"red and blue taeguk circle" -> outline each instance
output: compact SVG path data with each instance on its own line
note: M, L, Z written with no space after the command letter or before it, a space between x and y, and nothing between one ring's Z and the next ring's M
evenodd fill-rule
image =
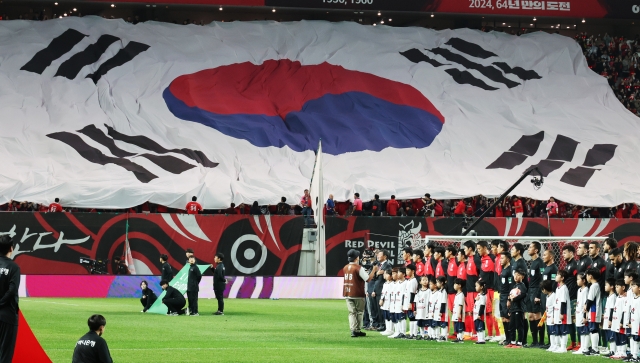
M348 70L342 67L325 63L314 65L301 65L298 61L280 60L269 60L259 65L246 62L217 67L177 77L162 94L168 107L177 118L206 125L232 137L245 140L258 147L288 147L296 151L316 150L319 139L322 139L323 151L333 155L366 150L379 151L389 147L398 148L423 148L429 146L442 129L445 119L428 99L411 86L363 72Z

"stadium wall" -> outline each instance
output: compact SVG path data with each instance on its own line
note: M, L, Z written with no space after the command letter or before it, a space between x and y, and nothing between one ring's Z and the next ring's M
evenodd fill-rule
M151 289L159 294L161 290L159 286L160 276L125 276L103 275L22 275L19 295L23 297L106 298L140 298L140 283L144 280L148 282ZM342 297L342 277L294 277L272 276L268 277L256 276L233 276L228 278L228 283L224 293L225 298L267 298L278 299L282 298L311 299L338 299ZM212 276L204 276L200 284L199 298L215 298Z
M81 258L112 260L125 254L125 245L128 240L136 275L160 275L159 255L167 254L174 269L178 270L186 263L185 249L193 248L199 264L212 264L215 253L225 253L225 264L228 275L273 278L298 275L303 227L303 218L298 216L200 215L163 214L37 213L0 213L0 235L7 234L18 239L15 257L24 275L88 275L88 269L79 263ZM427 235L460 235L464 222L461 218L381 217L330 217L326 224L327 276L339 276L346 261L346 253L350 248L381 247L390 251L391 258L395 263L402 247ZM640 241L640 219L599 219L487 218L475 228L479 235L520 236L572 236L581 237L611 235L621 243L633 240ZM107 263L106 271L111 274L114 270L112 263ZM298 284L297 280L282 280Z

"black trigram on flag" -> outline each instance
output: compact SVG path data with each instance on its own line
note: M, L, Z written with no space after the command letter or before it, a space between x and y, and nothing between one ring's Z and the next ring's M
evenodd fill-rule
M178 157L164 154L176 154L181 155L205 167L214 168L219 164L211 161L201 151L184 148L180 149L166 149L154 141L144 136L132 136L123 134L106 125L108 135L94 125L89 125L76 132L85 136L108 149L113 156L106 155L98 149L89 145L77 134L69 132L59 132L48 134L49 138L58 140L70 146L77 151L80 156L93 163L101 165L115 164L133 173L140 182L147 183L159 177L130 159L141 157L147 159L164 170L172 174L178 174L196 167L196 165L189 163ZM126 143L156 153L133 153L122 149L117 146L115 141Z
M613 158L617 145L611 144L595 144L587 153L584 161L582 165L570 169L563 174L560 181L578 187L585 187L590 179L598 169L596 166L604 165ZM524 135L507 151L502 154L485 169L512 169L517 166L523 164L528 157L533 156L537 153L538 149L544 138L544 132L542 131L533 135ZM565 136L558 134L547 157L529 168L537 167L545 178L552 172L561 168L564 164L573 160L579 142Z
M521 81L543 78L532 70L526 70L520 67L511 67L507 63L499 61L498 55L484 49L478 45L459 38L452 38L443 44L448 45L459 53L454 52L445 47L439 47L423 51L415 48L399 53L410 61L415 63L426 62L435 67L447 67L444 71L450 75L454 81L460 84L466 84L490 91L500 89L487 83L489 81L511 88L521 85ZM477 59L488 59L492 57L498 58L489 65L478 63ZM443 58L446 63L439 61L436 56ZM472 74L469 70L476 70L476 75ZM507 73L511 78L506 77ZM479 74L479 78L475 76Z
M70 51L87 36L73 29L68 29L64 33L53 39L49 45L35 54L21 69L27 71L42 74L54 61ZM75 79L84 66L96 63L110 46L116 42L122 42L120 38L110 35L101 35L96 42L88 46L80 52L75 54L61 64L56 72L55 76L61 76L70 79ZM138 42L130 41L127 45L120 49L117 54L102 63L95 72L86 76L97 83L100 78L112 69L120 66L130 61L139 54L147 50L150 46Z

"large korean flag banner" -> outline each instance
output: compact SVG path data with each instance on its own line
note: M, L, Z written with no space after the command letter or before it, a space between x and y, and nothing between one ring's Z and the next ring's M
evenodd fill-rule
M65 205L106 208L134 206L147 201L180 208L195 194L206 208L219 208L243 202L275 203L282 196L294 202L309 184L319 139L323 145L324 191L339 200L351 199L354 191L366 200L376 193L387 199L393 193L399 198L416 197L428 192L436 198L499 194L525 171L536 165L545 177L544 188L536 190L526 182L513 193L542 199L552 196L577 204L602 206L640 200L640 188L635 170L640 170L639 121L616 100L605 79L590 71L577 44L571 38L539 32L518 37L501 33L484 33L468 29L437 31L427 29L362 26L354 23L303 22L213 23L207 26L183 26L152 22L133 25L122 21L89 17L52 20L44 22L0 21L0 204L12 199L46 203L59 196Z

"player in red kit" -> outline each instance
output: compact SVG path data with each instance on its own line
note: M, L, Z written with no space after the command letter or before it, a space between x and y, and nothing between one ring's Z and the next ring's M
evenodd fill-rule
M424 255L423 251L417 249L413 251L413 257L414 265L416 266L416 270L415 275L418 277L426 276L426 270L425 265L423 261Z
M450 311L453 312L455 298L457 291L454 287L455 281L457 277L457 267L456 258L457 250L452 244L446 247L444 254L444 259L441 263L445 269L445 273L447 280L447 284L446 289L448 297L448 306ZM454 337L450 339L457 339ZM451 320L450 323L451 326Z
M402 251L402 258L404 262L404 265L405 267L413 263L413 249L410 247L404 247Z
M462 290L466 297L467 290L466 281L467 277L466 270L466 255L464 249L460 248L457 252L457 279L460 279L466 282L462 285ZM471 330L472 332L472 327L465 324L465 336L469 337L472 335ZM466 319L466 310L465 312L465 321Z
M477 244L477 251L481 258L480 279L484 281L487 292L487 296L493 296L495 290L494 285L496 277L495 272L494 258L490 254L490 249L488 241L479 241ZM492 301L488 300L486 304L486 316L488 321L493 321L493 316ZM488 332L489 336L493 336L494 324L488 324Z
M466 299L466 316L465 325L473 328L473 333L475 333L475 328L473 322L473 307L477 293L475 290L475 284L479 279L481 263L481 257L476 254L476 244L471 241L467 241L463 244L463 248L467 257L466 268L467 279L466 280L466 288L467 292Z
M63 208L62 207L59 203L59 198L55 198L55 201L49 205L48 212L64 212Z
M523 208L522 202L516 195L512 196L513 206L515 210L516 219L517 218L522 218L523 216L524 209Z
M186 208L187 213L190 214L199 214L203 209L201 205L197 202L197 197L193 196L191 202L187 203Z
M445 249L444 247L439 246L434 248L434 252L433 255L432 260L435 260L435 266L434 270L436 279L439 277L445 277L446 267L446 261L444 261L444 257Z
M428 243L426 247L424 252L425 258L425 273L426 275L434 278L435 280L435 266L437 262L433 257L433 253L436 246L434 243Z

